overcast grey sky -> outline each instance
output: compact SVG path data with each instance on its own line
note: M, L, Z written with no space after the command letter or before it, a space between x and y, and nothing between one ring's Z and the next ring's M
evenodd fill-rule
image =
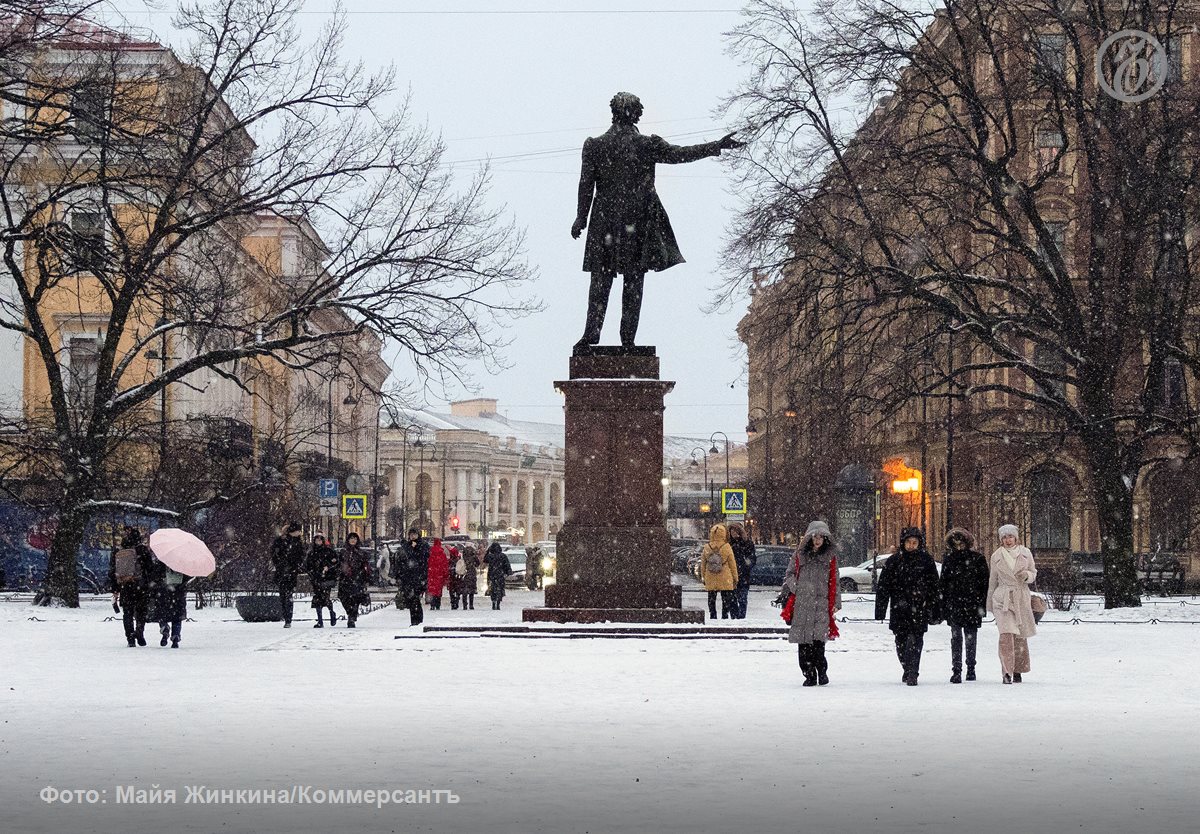
M498 398L501 412L515 419L561 421L561 401L552 381L566 377L569 351L582 332L588 276L581 271L583 242L568 235L574 214L582 141L607 129L610 122L607 100L622 89L639 95L645 107L642 129L680 143L707 141L727 132L712 111L737 82L742 70L724 52L723 33L738 24L740 4L729 0L492 0L346 0L349 17L347 54L373 65L395 63L401 85L410 86L414 111L447 139L449 161L460 162L465 177L486 157L492 160L493 201L506 205L528 236L528 257L541 273L535 291L546 309L516 325L506 357L511 368L495 376L474 368L479 395ZM678 381L667 401L666 428L669 433L707 436L717 429L742 440L746 421L744 359L734 332L743 308L716 315L701 312L717 279L717 256L733 199L722 162L711 158L685 166L658 166L658 189L688 263L648 276L639 343L657 345L663 378ZM120 4L132 22L154 30L160 38L171 42L168 14L136 15L133 2ZM614 289L602 343L618 342L619 286ZM303 19L317 26L333 3L311 0Z

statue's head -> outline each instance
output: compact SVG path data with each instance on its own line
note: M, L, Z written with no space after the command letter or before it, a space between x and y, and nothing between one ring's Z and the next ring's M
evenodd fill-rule
M614 123L632 125L638 122L643 112L642 104L636 95L626 92L619 92L610 100L610 106Z

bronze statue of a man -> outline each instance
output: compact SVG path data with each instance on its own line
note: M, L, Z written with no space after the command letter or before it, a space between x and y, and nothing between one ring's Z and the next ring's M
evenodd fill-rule
M743 147L730 133L718 141L687 146L672 145L658 135L642 135L636 127L644 108L634 94L619 92L611 100L613 126L603 135L584 140L577 215L571 230L573 239L588 229L582 270L591 273L587 317L583 336L575 346L576 352L599 341L612 283L617 272L623 276L622 318L620 328L621 344L626 347L634 346L640 314L645 272L661 271L684 261L666 213L655 190L655 167L657 163L674 164L690 162L718 154L723 150Z

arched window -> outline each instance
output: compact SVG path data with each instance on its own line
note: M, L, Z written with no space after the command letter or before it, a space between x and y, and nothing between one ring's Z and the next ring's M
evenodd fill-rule
M1151 474L1148 485L1149 497L1149 529L1150 539L1148 547L1150 552L1182 553L1187 551L1196 507L1196 493L1193 477L1166 464L1156 468Z
M432 478L428 473L420 473L417 478L417 508L423 510L430 509L433 492Z
M503 513L507 513L511 512L511 488L509 480L505 478L501 478L498 483L498 512Z
M532 513L536 515L542 515L545 511L545 495L544 484L539 481L533 483L532 496Z
M550 489L550 503L549 512L550 516L555 517L560 515L561 498L560 487L557 482L551 482Z
M543 534L543 528L540 522L535 522L531 528L531 534L530 541L535 542L542 541L544 537Z
M522 515L528 513L528 488L527 483L523 480L517 480L516 497L517 504L515 514Z
M1069 550L1071 545L1070 539L1072 516L1072 501L1071 488L1067 477L1057 469L1046 467L1031 473L1028 480L1028 496L1030 511L1030 545L1035 553L1039 550Z

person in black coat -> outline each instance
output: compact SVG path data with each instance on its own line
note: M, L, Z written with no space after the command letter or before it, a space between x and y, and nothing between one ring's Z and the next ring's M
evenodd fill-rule
M420 536L420 532L415 528L409 528L406 540L394 556L391 563L391 574L398 587L396 602L398 608L402 602L409 611L411 626L419 625L423 620L422 596L427 589L430 546Z
M143 541L140 530L131 526L125 526L119 546L110 553L109 582L114 594L114 603L118 605L123 615L124 633L129 647L145 646L144 627L148 617L151 598L149 586L157 561L148 547ZM117 571L117 551L126 549L135 550L136 577L123 582L118 582Z
M361 547L358 533L348 533L345 547L341 558L338 587L339 597L346 611L347 628L355 628L360 605L370 605L369 585L372 575L372 562L368 552Z
M918 685L919 669L924 637L928 625L940 621L940 596L939 579L935 561L925 548L924 533L918 528L906 528L901 533L900 546L887 560L881 572L876 594L875 619L882 621L891 605L889 626L894 635L897 654L903 668L902 682L910 686Z
M746 618L748 606L748 595L752 571L757 562L755 545L746 535L744 527L738 523L733 523L728 526L729 542L734 554L738 578L735 591L736 607L733 618L740 619Z
M330 627L336 626L337 620L330 593L337 583L340 559L333 547L329 546L324 535L316 533L306 561L306 568L313 590L312 606L317 612L317 621L313 628L323 628L323 608L329 608Z
M156 561L158 566L154 572L153 589L155 600L155 618L160 627L160 646L166 647L169 639L172 648L179 648L181 637L182 624L187 616L187 587L190 577L179 573Z
M305 549L301 539L301 528L299 524L293 523L286 526L278 537L274 541L271 548L271 562L274 569L275 581L278 586L284 620L284 627L290 629L293 615L293 595L297 578L304 568L305 556Z
M948 532L946 540L947 549L943 556L940 581L942 606L942 613L951 630L952 677L949 682L957 684L962 682L963 655L964 641L966 649L967 681L975 681L977 633L982 624L989 584L989 563L984 555L974 549L974 537L964 529L956 528Z
M487 576L489 595L491 597L493 610L499 610L501 601L505 594L505 578L513 573L511 563L498 542L493 542L485 554L484 561L487 566Z

